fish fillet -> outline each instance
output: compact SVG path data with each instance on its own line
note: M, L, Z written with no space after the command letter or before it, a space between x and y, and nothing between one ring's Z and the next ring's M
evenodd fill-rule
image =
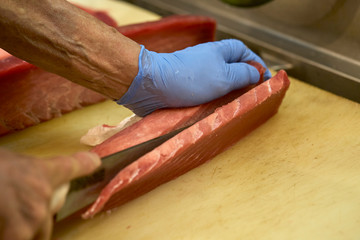
M290 84L289 80L285 71L281 70L275 76L237 97L227 104L218 108L212 113L175 136L150 152L146 154L130 165L125 168L105 187L96 201L82 216L84 218L90 218L101 211L112 209L150 191L158 186L175 178L211 159L231 146L246 135L265 122L277 112L280 105ZM164 115L170 117L166 111ZM96 153L99 148L94 148Z

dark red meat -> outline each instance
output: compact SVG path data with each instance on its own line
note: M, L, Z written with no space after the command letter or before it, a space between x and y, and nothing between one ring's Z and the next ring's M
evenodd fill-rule
M0 57L0 135L22 129L59 116L64 113L69 112L87 105L103 101L105 97L92 91L53 74L42 70L26 62L5 53ZM126 26L117 28L121 33L130 38L134 39L147 46L148 49L160 52L170 52L201 43L214 40L215 28L215 23L213 19L207 17L197 16L171 16L162 20ZM177 32L176 39L171 33L175 30Z
M85 11L94 16L108 25L113 27L117 27L118 25L115 20L111 17L104 11L94 10L87 8L86 8L82 6L76 5L79 8Z
M22 129L59 116L63 114L93 103L99 102L106 99L104 96L73 83L59 76L42 70L38 68L34 68L27 71L14 74L7 78L1 79L0 98L0 135L15 130Z
M0 59L0 80L6 76L9 75L14 74L19 72L23 72L31 68L36 68L35 66L9 54L6 56L3 57L5 58ZM1 81L0 83L1 85Z
M163 109L156 111L111 137L102 143L93 148L92 151L103 157L149 140L183 127L188 126L200 120L214 112L216 108L230 102L253 87L255 86L249 86L248 88L240 89L233 92L223 97L201 105L192 107L172 109ZM256 67L260 74L260 82L262 82L265 69L261 64L254 61L249 61L248 63Z
M118 27L117 30L140 44L143 44L148 49L158 52L171 52L201 43L213 41L215 36L216 21L210 18L203 16L181 15L176 15L167 17L155 22L150 22L131 25Z
M277 112L290 83L285 71L280 71L277 75L267 81L262 83L239 96L229 103L217 109L212 113L142 157L121 171L104 189L96 201L83 215L84 218L88 218L103 210L109 210L150 191L160 185L175 178L209 160L232 145L260 125L266 121ZM153 114L160 117L162 111L166 117L172 118L168 111L170 110L161 110ZM147 126L138 126L139 130L153 128L154 124L149 121ZM176 111L183 112L183 108ZM186 121L189 121L185 115Z

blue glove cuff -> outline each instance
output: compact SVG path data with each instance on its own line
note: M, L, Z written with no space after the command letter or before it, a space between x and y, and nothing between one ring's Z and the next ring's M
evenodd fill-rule
M119 104L124 106L129 109L137 115L142 117L150 113L156 109L167 107L164 103L156 93L156 87L154 86L154 82L151 76L151 65L154 60L152 56L153 52L149 51L141 44L141 50L139 56L139 69L137 75L130 86L128 90L120 99L116 101Z

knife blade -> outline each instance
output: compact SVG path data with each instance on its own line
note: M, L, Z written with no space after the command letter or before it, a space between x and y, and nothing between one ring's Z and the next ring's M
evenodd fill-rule
M70 182L70 188L64 204L56 215L56 221L60 221L82 209L95 201L101 191L117 174L121 170L145 154L149 152L169 139L184 130L188 126L176 130L161 136L120 151L110 155L106 156L101 159L102 163L101 165L93 174L75 179Z

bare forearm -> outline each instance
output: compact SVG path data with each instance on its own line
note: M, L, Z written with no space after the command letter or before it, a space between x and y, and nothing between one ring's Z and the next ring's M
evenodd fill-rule
M84 86L99 92L113 99L119 99L127 90L138 71L138 56L141 48L137 43L127 38L114 29L110 27L69 3L63 0L0 0L0 39L0 47L14 55L46 70L55 73Z

